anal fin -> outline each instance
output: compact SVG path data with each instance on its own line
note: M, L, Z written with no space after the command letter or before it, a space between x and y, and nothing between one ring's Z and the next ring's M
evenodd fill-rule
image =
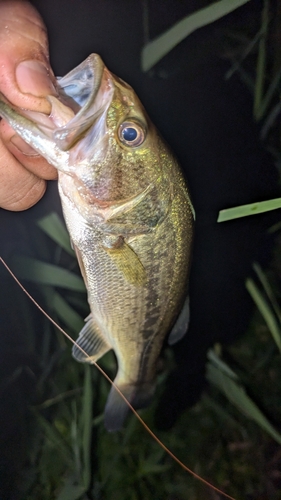
M92 363L100 358L107 352L112 348L106 340L101 332L99 328L96 324L91 314L86 318L86 322L80 333L75 345L73 346L72 350L72 354L76 361L81 362L85 362Z

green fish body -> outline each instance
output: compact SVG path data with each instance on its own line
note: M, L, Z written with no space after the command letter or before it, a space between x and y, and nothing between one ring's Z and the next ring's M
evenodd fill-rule
M114 382L134 407L139 408L149 403L154 393L157 361L166 335L170 332L169 342L174 344L187 331L189 310L187 295L193 227L193 209L181 170L175 158L149 119L139 100L131 87L109 72L98 55L92 54L81 64L58 82L62 99L49 98L52 108L47 127L38 114L17 110L5 102L0 101L0 113L23 139L58 169L59 191L66 223L76 253L87 290L91 313L84 326L73 349L73 358L83 362L95 362L110 349L114 350L118 364L118 371ZM108 430L116 430L121 427L128 410L126 403L112 386L105 409L105 424ZM88 358L78 347L87 352Z

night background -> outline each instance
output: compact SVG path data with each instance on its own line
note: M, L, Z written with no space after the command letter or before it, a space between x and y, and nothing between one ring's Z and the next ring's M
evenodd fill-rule
M263 300L268 304L279 335L281 331L280 300L280 210L217 224L219 210L280 197L280 127L281 9L278 1L250 1L230 14L192 33L146 73L141 70L141 51L145 43L161 34L182 18L211 3L205 0L101 0L40 0L31 2L40 12L48 28L51 63L56 75L64 75L93 52L100 54L107 67L134 88L150 117L179 159L189 186L196 213L195 235L190 283L191 322L187 335L171 349L164 345L157 396L151 408L140 412L144 419L181 460L199 474L237 499L281 499L281 413L280 351L244 284L248 278L257 283ZM192 478L178 466L154 443L133 416L120 434L107 434L103 427L102 414L109 386L94 368L78 364L71 358L71 347L23 293L1 264L0 311L1 348L0 358L0 500L46 500L141 499L194 500L223 498ZM0 254L22 280L28 290L75 339L82 319L88 315L86 296L79 280L58 284L47 269L49 284L33 263L41 260L79 275L78 266L67 245L63 248L37 222L54 212L62 219L56 182L50 181L45 196L35 207L17 214L0 209ZM241 404L232 404L214 381L214 371L206 370L207 352L212 347L213 366L227 366L239 377L239 384L257 406L265 420L256 418ZM258 78L257 65L261 36L246 55L247 48L262 27L262 14L268 6L269 19L266 38L265 92L280 71L272 96L262 117L254 116L255 84ZM100 363L114 377L114 358L110 355ZM63 237L59 219L52 219ZM258 262L258 274L251 266ZM231 77L225 78L234 67Z

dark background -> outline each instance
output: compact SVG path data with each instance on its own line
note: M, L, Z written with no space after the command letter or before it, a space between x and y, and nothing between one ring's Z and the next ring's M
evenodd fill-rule
M51 62L56 75L63 75L83 60L92 52L99 53L110 70L131 84L141 99L148 113L178 157L183 168L191 191L197 217L190 287L191 321L187 336L174 348L177 367L170 378L157 414L158 427L168 428L181 410L195 401L204 383L205 350L216 341L228 343L245 331L250 317L252 304L243 284L250 271L252 261L256 259L264 264L270 257L271 242L264 230L278 217L278 213L219 224L215 222L220 209L279 196L278 175L271 158L262 147L259 138L259 131L252 118L252 96L236 76L226 82L224 77L231 63L223 56L226 30L250 24L259 26L261 2L251 2L218 22L197 31L180 44L154 68L144 75L140 68L140 52L144 43L143 2L130 0L40 0L32 2L43 16L49 31ZM0 271L0 329L1 341L0 364L0 439L0 474L0 499L13 498L12 487L16 472L24 461L25 433L28 422L27 403L32 400L36 376L36 350L27 344L22 318L26 311L31 311L30 321L38 331L38 343L43 320L28 301L18 296L22 293L1 266ZM0 253L9 262L15 253L41 258L38 231L35 227L36 220L52 210L61 211L55 182L50 182L46 195L36 206L26 212L14 213L0 210ZM149 38L154 38L184 16L203 5L205 2L172 0L148 0ZM14 384L4 385L7 377L12 376L19 367L20 372ZM28 287L38 297L36 286Z

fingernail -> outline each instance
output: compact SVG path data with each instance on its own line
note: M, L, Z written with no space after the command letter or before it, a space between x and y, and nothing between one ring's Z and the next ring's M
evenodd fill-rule
M23 93L29 93L37 97L44 97L49 94L56 96L57 93L53 84L50 78L49 72L42 62L35 60L27 60L20 63L19 64L16 69L16 77L19 88Z
M18 135L14 135L10 140L11 143L23 154L27 156L39 156L39 154L28 144L19 136Z

